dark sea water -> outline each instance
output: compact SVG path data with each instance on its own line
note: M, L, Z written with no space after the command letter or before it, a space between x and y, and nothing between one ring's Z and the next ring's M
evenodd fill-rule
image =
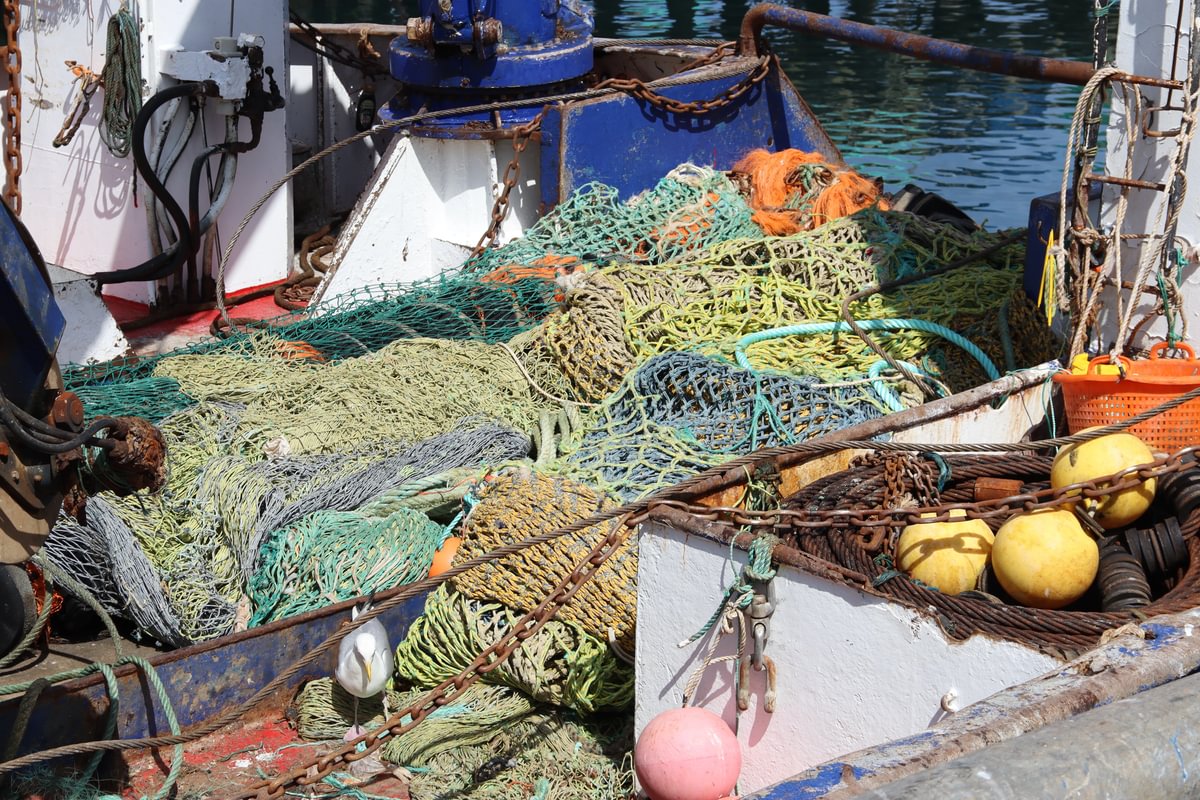
M1079 89L958 70L772 28L767 34L790 76L852 165L883 178L892 191L910 180L945 196L993 227L1024 225L1030 198L1058 189L1068 127ZM976 45L1091 61L1091 3L1080 0L798 0L790 5L826 14ZM724 0L595 0L597 35L619 37L734 38L749 2ZM411 10L388 0L293 0L293 6L305 16L326 21L403 21Z

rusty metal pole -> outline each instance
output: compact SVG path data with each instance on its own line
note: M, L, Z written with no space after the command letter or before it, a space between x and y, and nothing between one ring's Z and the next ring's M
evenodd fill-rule
M752 7L743 20L739 37L738 52L745 55L758 55L758 39L764 26L770 25L812 34L943 64L969 69L1050 82L1085 85L1095 71L1092 65L1078 61L1038 57L972 46L945 40L865 24L772 4L764 3Z

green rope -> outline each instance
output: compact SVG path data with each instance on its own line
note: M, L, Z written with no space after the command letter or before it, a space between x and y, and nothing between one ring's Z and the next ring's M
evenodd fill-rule
M102 82L104 89L103 116L99 134L114 157L123 158L130 153L133 122L142 108L142 89L140 35L138 24L128 7L128 0L124 0L120 8L109 20L107 31L106 58L102 73Z
M866 319L857 322L866 331L916 330L937 335L960 347L975 359L986 372L991 380L999 380L1000 374L992 360L975 344L945 326L919 319ZM851 332L850 326L844 321L817 322L786 326L748 334L740 338L735 347L735 357L739 365L747 369L753 368L745 352L748 347L759 342L791 336Z
M99 672L104 680L110 700L102 740L115 737L117 726L117 710L119 706L119 690L115 669L128 663L134 665L142 671L155 693L172 734L178 735L181 731L170 697L152 665L141 657L121 655L121 639L111 618L92 594L85 587L40 557L35 555L34 560L43 571L48 585L60 586L81 600L97 613L112 639L118 658L114 664L97 662L50 676L16 684L0 685L0 695L40 693L42 688ZM163 800L171 793L183 767L183 745L176 745L173 750L172 763L163 786L149 800ZM13 727L3 760L9 760L14 756L33 708L32 702L22 725ZM93 754L83 772L71 780L87 783L96 772L104 755L102 750ZM51 607L48 601L44 608Z
M780 540L774 534L761 534L752 541L747 549L747 561L742 570L740 579L735 579L725 590L721 601L715 611L699 630L688 638L679 643L678 647L684 647L694 643L708 634L730 607L741 609L748 608L755 596L751 581L766 582L772 580L778 572L771 562L771 554ZM734 541L730 541L730 553L731 561L735 548Z

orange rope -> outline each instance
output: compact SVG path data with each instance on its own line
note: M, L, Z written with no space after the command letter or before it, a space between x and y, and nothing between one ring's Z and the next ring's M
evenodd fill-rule
M42 570L31 562L27 561L24 566L29 577L36 604L36 613L40 615L47 600L47 588ZM49 594L49 600L51 604L51 617L59 611L63 603L63 596L56 592ZM50 631L50 625L49 620L43 631L42 636L45 641L49 643Z
M769 235L788 235L813 228L872 206L887 210L890 206L882 196L880 185L844 165L828 163L821 154L789 149L774 153L759 149L751 152L734 166L733 172L745 174L750 180L751 191L750 204L755 211L752 219ZM796 192L811 193L815 187L804 183L813 173L813 167L817 168L820 183L825 185L805 207L792 209L786 206Z
M302 341L280 341L275 343L276 354L280 357L286 359L302 360L306 359L321 362L327 361L323 353L309 343Z

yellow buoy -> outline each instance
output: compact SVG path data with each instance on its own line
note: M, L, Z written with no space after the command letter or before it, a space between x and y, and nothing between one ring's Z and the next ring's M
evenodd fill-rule
M1057 609L1071 604L1084 594L1095 579L1099 562L1098 545L1084 530L1072 511L1054 508L1020 514L1009 519L997 531L992 549L992 567L1001 586L1020 604L1042 609Z
M947 595L955 595L973 588L979 575L985 567L995 538L986 523L979 519L967 520L964 509L953 509L950 521L942 522L916 523L903 529L897 545L897 567L913 577ZM934 517L933 513L925 513L922 517Z
M1154 457L1149 447L1134 435L1127 433L1116 433L1103 436L1089 441L1064 447L1055 458L1051 471L1051 486L1057 488L1109 476L1129 467L1152 462ZM1104 529L1121 528L1138 519L1150 506L1156 490L1156 479L1149 479L1136 486L1097 498L1085 500L1085 508Z

